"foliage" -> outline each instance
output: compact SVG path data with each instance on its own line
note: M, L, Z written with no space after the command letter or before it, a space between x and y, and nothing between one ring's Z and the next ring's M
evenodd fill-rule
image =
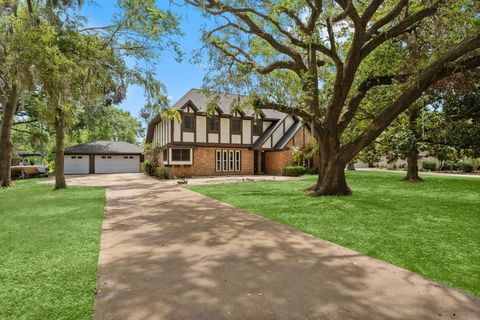
M150 176L154 176L156 171L157 166L156 165L152 160L148 159L144 161L144 169L145 173L149 175Z
M430 171L435 171L437 167L437 166L436 162L432 161L423 161L422 164L423 169Z
M467 162L462 162L461 165L461 170L466 173L470 173L473 172L474 168L473 165Z
M262 182L247 184L239 184L192 186L188 188L218 200L296 228L302 231L418 273L424 276L480 295L480 274L477 269L480 258L480 221L478 217L478 191L480 187L480 179L456 177L423 176L428 183L411 185L400 182L398 173L386 173L351 171L346 173L348 181L356 191L350 198L335 197L309 198L301 191L313 183L316 177L282 182Z
M305 167L301 166L288 166L283 169L283 175L286 176L301 176L306 174L307 173L307 169Z
M128 111L125 111L115 106L106 107L100 104L90 107L88 111L78 116L77 122L70 131L70 137L72 142L77 143L81 143L96 140L101 140L124 141L135 144L142 140L144 130L140 121L132 116Z
M319 157L323 158L319 172L323 177L313 189L316 195L351 193L343 177L343 168L369 145L401 114L439 80L480 66L480 27L477 14L479 6L478 1L471 0L453 1L305 1L288 1L222 0L216 1L184 0L212 18L216 25L205 31L204 38L210 54L205 58L211 63L211 69L205 80L206 87L251 95L242 103L257 111L262 108L273 109L301 117L310 124L320 147ZM411 51L412 44L417 50Z
M64 190L52 192L50 185L38 184L38 179L15 181L15 188L0 190L0 244L1 267L0 272L0 319L91 319L96 285L96 278L101 227L104 213L105 191L101 188L74 187Z
M170 179L171 177L170 170L168 167L158 166L155 172L155 176L161 179Z
M318 152L318 143L315 141L313 141L309 143L304 147L298 147L293 150L293 163L299 165L300 165L304 164L306 160L312 160Z

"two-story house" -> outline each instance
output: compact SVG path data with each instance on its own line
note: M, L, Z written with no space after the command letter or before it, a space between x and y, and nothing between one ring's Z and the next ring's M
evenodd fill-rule
M172 119L164 119L158 114L149 125L146 141L161 150L159 154L159 164L169 167L173 176L201 176L251 174L281 174L284 167L293 164L293 147L303 147L313 139L309 127L299 118L273 110L262 110L260 115L255 116L252 111L245 110L245 113L231 112L232 102L243 97L233 94L221 94L213 115L206 115L207 104L210 98L199 89L192 89L172 106L181 112L182 119L181 123Z

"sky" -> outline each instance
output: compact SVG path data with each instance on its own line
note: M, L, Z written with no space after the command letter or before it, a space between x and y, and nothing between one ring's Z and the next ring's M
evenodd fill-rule
M184 60L179 64L175 59L173 54L167 51L161 53L156 71L157 79L161 81L166 87L169 98L172 104L182 97L189 89L201 87L205 69L200 65L189 63L193 51L201 48L201 33L200 29L202 24L209 23L201 15L199 11L191 7L180 7L170 6L170 1L166 0L158 0L158 6L163 9L170 8L180 16L180 27L185 36L179 38L180 47L184 53ZM88 0L81 9L81 14L87 17L89 26L101 26L109 24L114 14L119 9L115 7L116 0L95 0L89 4ZM139 117L139 112L145 103L144 93L142 88L138 86L130 86L127 92L127 96L120 106L121 108L130 112L132 116Z

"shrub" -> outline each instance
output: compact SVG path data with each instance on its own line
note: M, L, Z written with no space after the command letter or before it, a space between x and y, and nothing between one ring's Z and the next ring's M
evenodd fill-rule
M317 167L312 167L307 170L307 174L316 175L318 175L319 171L319 168Z
M466 173L469 173L473 172L473 168L472 164L465 162L463 163L461 163L461 170Z
M149 160L146 160L144 163L144 167L145 173L151 176L154 176L155 170L155 166L153 162Z
M435 171L436 169L436 162L432 161L423 161L422 163L422 167L426 170L431 171Z
M288 176L301 176L305 174L306 174L307 171L305 167L301 166L288 166L283 169L283 175Z
M459 170L460 168L460 163L455 161L445 161L444 165L442 166L442 170L447 171L452 171Z
M167 167L158 167L155 174L158 178L163 179L169 179L171 178L170 173L170 169Z

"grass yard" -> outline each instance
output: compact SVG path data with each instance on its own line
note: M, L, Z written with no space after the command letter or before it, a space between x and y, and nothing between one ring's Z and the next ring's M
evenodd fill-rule
M53 186L37 184L36 180L16 181L16 188L0 190L0 319L91 319L92 315L95 288L101 226L104 211L105 193L104 189L98 188L71 187L66 190L53 191Z
M310 198L301 190L314 183L316 177L310 176L300 180L281 182L264 182L221 185L190 186L189 189L290 226L311 234L418 273L427 277L470 292L480 296L480 179L455 177L424 176L426 181L422 184L408 184L400 181L401 177L398 173L347 172L348 182L354 193L352 197L332 197Z

